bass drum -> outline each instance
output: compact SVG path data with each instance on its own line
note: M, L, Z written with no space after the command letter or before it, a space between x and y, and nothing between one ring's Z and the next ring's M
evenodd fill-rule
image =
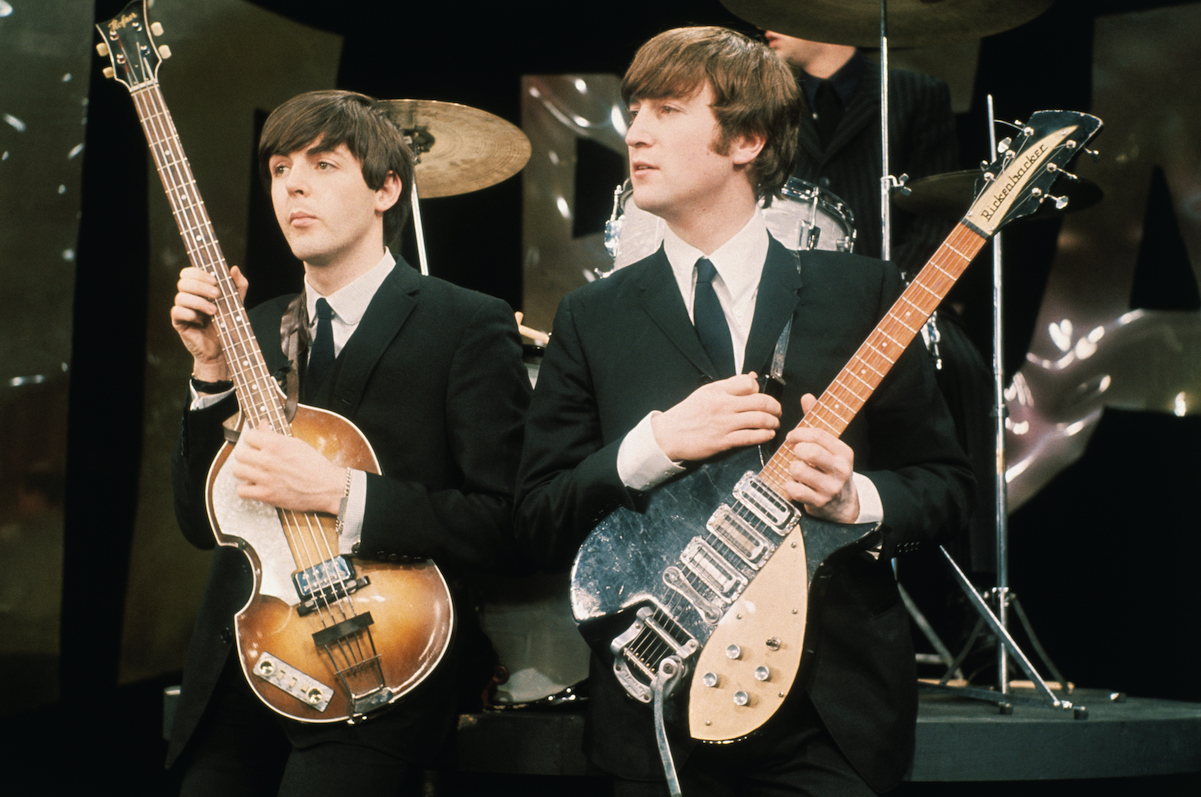
M829 192L796 177L788 179L781 192L763 212L768 231L784 245L795 250L810 250L815 249L848 252L853 250L856 234L853 213L845 202ZM652 254L663 242L667 224L660 218L637 207L628 180L615 189L613 214L606 225L605 246L614 261L614 269L621 268Z

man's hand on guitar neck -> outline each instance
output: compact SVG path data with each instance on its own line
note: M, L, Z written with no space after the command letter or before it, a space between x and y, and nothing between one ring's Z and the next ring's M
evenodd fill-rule
M297 438L276 433L265 423L258 427L244 430L234 454L233 474L238 480L237 494L242 498L257 500L282 509L304 512L325 512L337 516L345 492L347 477L346 468L333 464L309 444Z
M789 498L815 517L839 523L855 523L861 514L858 491L854 478L854 453L848 445L827 431L813 428L797 427L787 434L784 446L791 447L795 457L789 468L790 479L784 486ZM801 400L803 412L808 413L818 400L811 394L805 394Z
M698 462L731 449L770 442L775 435L782 411L778 400L759 392L755 373L738 375L702 386L672 408L654 417L651 422L655 439L665 455L675 462Z
M170 315L172 324L187 349L194 359L193 377L203 381L214 382L231 379L231 375L213 318L218 309L215 300L221 295L216 278L204 270L194 267L182 269L177 285L178 290ZM230 273L241 300L245 298L248 282L236 266L231 268Z

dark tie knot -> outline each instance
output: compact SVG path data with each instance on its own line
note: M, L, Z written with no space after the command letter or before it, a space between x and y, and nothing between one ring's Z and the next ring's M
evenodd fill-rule
M711 283L717 272L714 265L706 258L699 258L696 264L697 274L697 279L698 283Z
M315 303L317 316L319 320L332 321L334 314L332 309L326 299L322 298L318 298Z

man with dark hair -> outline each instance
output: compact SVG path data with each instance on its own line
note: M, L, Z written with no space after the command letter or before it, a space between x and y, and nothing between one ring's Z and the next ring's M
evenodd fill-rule
M477 637L455 588L462 574L510 561L512 491L529 388L514 317L504 302L417 273L385 246L404 226L413 163L402 133L382 103L357 93L331 91L302 94L277 108L265 122L258 159L284 237L304 268L304 293L275 299L250 311L250 323L270 373L299 373L298 388L306 404L338 412L362 431L380 469L337 466L300 437L244 426L226 468L232 468L236 495L222 495L227 502L255 501L285 512L337 517L336 553L363 564L432 559L450 583L459 627L448 652L419 685L360 724L304 722L275 714L252 692L239 664L233 621L261 580L241 550L218 546L188 656L168 757L183 767L183 794L213 794L419 794L422 770L434 768L450 734L463 687L466 654ZM226 352L216 328L218 282L203 269L183 269L170 318L194 360L190 402L172 464L177 516L185 536L201 549L214 547L214 535L206 509L206 476L223 440L223 421L240 410L231 386L244 352ZM315 612L337 604L336 586L327 586L307 600ZM230 274L243 297L247 282L235 267ZM315 581L328 571L324 564L304 572ZM384 661L396 651L380 650Z
M757 203L781 186L791 169L799 119L796 86L787 68L765 45L723 28L684 28L661 33L638 51L621 88L633 115L626 138L634 199L639 208L664 218L668 230L662 249L568 295L559 307L528 417L517 495L517 530L520 552L547 567L565 567L596 522L618 506L637 512L657 486L729 451L753 445L791 446L797 457L784 478L786 496L813 516L839 522L879 523L879 551L848 550L829 559L826 585L811 605L802 669L782 706L757 735L727 745L697 746L674 728L668 728L685 795L796 793L865 794L889 789L903 777L912 756L916 707L916 676L907 620L887 560L960 525L967 509L971 479L925 357L906 352L840 439L822 430L793 427L856 350L901 290L899 272L887 263L833 251L792 252L769 236ZM585 752L596 767L614 776L618 795L664 795L664 775L649 708L626 695L609 662L593 655ZM787 346L779 399L760 391L757 375L766 371L781 340Z

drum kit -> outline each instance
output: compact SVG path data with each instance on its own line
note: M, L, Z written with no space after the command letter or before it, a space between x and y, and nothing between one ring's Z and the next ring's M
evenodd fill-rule
M1053 0L861 0L721 0L728 10L752 25L809 40L880 48L881 97L883 257L889 258L889 209L892 204L915 214L960 218L972 203L979 171L966 171L930 176L906 184L888 174L887 59L889 43L910 48L964 38L979 38L1011 29L1042 14ZM495 580L487 586L481 622L497 650L502 674L491 705L498 708L554 705L579 700L578 682L586 678L588 652L568 616L565 580L549 577L538 583ZM412 190L414 222L422 273L428 274L418 200L467 193L499 183L521 170L531 155L530 143L520 129L493 114L453 103L427 100L395 100L388 103L416 158L416 178ZM792 177L763 213L771 234L794 250L855 251L856 221L847 203L826 189ZM602 278L653 253L663 243L665 222L637 207L628 180L614 189L612 214L605 227L604 244L613 266L596 274ZM998 615L991 624L1011 656L1025 660L1004 629L1007 589L1003 547L1005 519L1001 497L998 522ZM1102 200L1101 190L1083 178L1070 184L1066 193L1071 211L1086 208ZM520 334L535 342L526 346L531 379L536 379L538 356L550 337L522 325L520 312L517 317ZM1005 653L1000 653L1001 695L1007 692ZM1064 210L1050 205L1034 217ZM965 591L974 589L959 572ZM998 341L994 369L1000 369Z

